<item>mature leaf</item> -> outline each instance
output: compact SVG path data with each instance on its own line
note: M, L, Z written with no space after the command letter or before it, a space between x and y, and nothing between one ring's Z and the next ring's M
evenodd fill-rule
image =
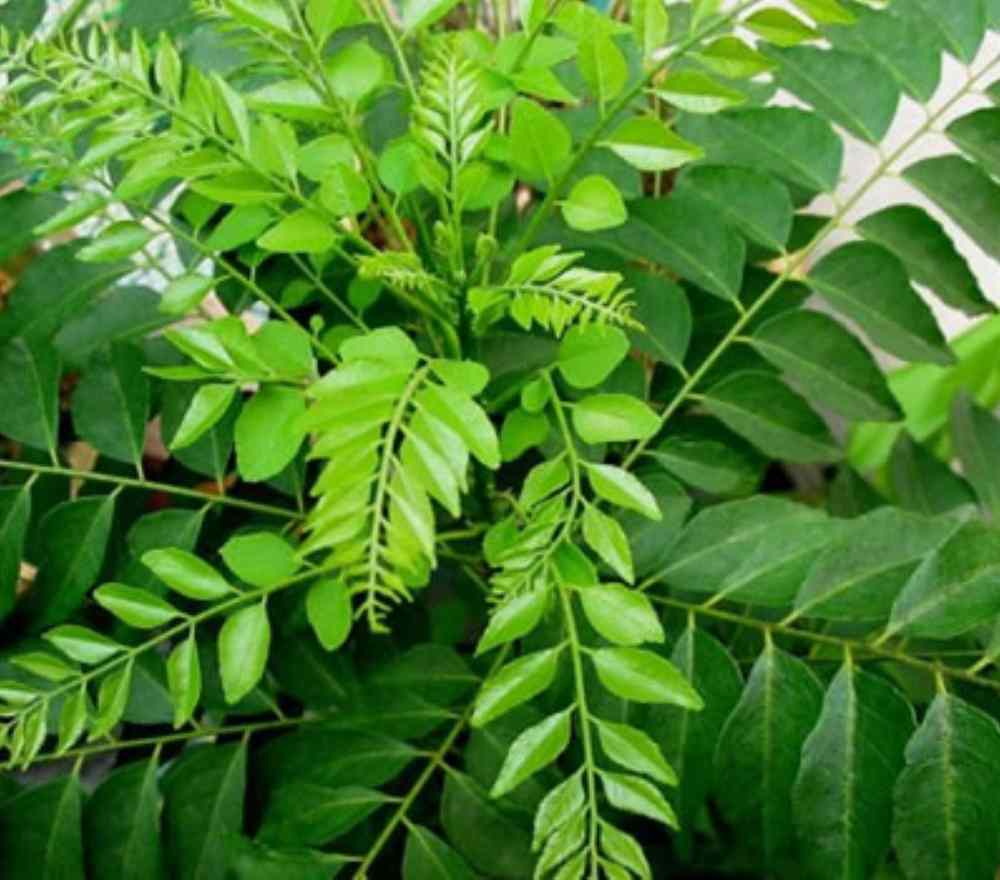
M125 880L154 880L164 876L160 829L160 795L157 783L157 764L156 759L127 765L117 770L101 783L87 803L84 812L84 823L88 867L94 876L116 877Z
M31 514L32 504L30 486L0 486L0 620L6 617L14 607L16 596L16 590L20 577L20 566L23 558L24 546Z
M596 506L588 505L584 512L582 520L582 531L585 542L614 572L627 582L632 583L635 576L632 555L628 537L619 522L603 513Z
M621 810L661 822L671 828L678 828L677 819L670 805L657 787L644 779L631 775L598 771L605 793L611 805Z
M224 416L229 409L237 390L235 385L209 383L199 387L190 403L170 444L171 450L176 452L192 445L215 426Z
M202 689L202 679L197 642L193 631L188 637L174 648L167 660L167 679L171 700L174 706L174 727L178 729L191 719L200 701Z
M829 406L852 420L893 421L901 418L902 411L890 392L883 374L868 350L858 339L839 323L819 312L800 310L792 310L769 320L755 331L752 344L765 357L794 378L807 397L820 405Z
M464 860L456 852L437 836L422 826L410 824L404 856L402 880L474 880L474 875Z
M24 609L34 629L43 629L63 621L83 603L87 592L93 585L101 570L111 530L115 506L115 495L87 497L62 503L51 509L40 522L42 545L45 549L44 561L30 595L24 603Z
M1000 516L1000 425L992 415L979 407L968 394L962 393L956 397L952 410L952 435L963 473L975 490L981 502L995 520Z
M569 131L559 119L535 102L524 98L515 100L512 110L510 134L514 167L527 178L534 181L553 181L569 161L572 142Z
M535 629L541 620L549 601L549 593L539 590L530 590L512 597L499 606L492 614L489 623L476 648L477 655L487 652L496 647L526 636Z
M176 618L181 613L160 597L148 591L111 582L102 586L95 591L94 597L98 604L129 625L140 629L150 629L158 627Z
M587 397L575 404L572 411L573 424L582 441L592 444L646 439L660 428L660 419L644 402L625 394L598 394Z
M227 849L220 844L226 835L236 834L242 831L246 769L246 748L242 744L206 746L186 751L169 769L163 780L164 805L163 810L163 834L168 861L175 874L193 880L215 880L226 873Z
M904 748L915 727L913 710L900 692L886 681L857 669L849 660L840 670L827 690L819 720L803 746L801 764L793 791L793 808L796 827L805 845L800 856L816 876L834 876L850 880L865 880L873 875L889 850L892 815L892 788L903 765Z
M235 432L237 462L241 476L249 482L259 482L276 476L294 459L305 437L297 422L305 412L305 401L301 392L293 389L267 385L255 394L245 405L236 423Z
M668 703L699 711L704 705L703 700L674 665L657 654L647 650L626 647L622 648L603 648L595 651L590 655L602 684L616 695L628 700L644 703Z
M958 59L968 64L972 62L984 38L986 27L986 19L984 5L980 0L958 0L951 8L951 14L943 18L937 14L939 10L932 0L913 0L900 6L900 12L904 15L911 17L933 34L939 45Z
M912 205L896 205L870 215L857 224L857 231L867 239L883 246L902 260L913 280L927 286L945 303L971 316L995 311L995 307L987 300L966 260L958 251L941 225L923 209Z
M766 866L773 865L788 853L794 842L791 794L798 771L802 746L820 715L822 692L818 682L805 664L768 643L755 664L743 695L723 728L716 752L716 793L721 812L741 835L741 842Z
M910 285L904 266L897 258L880 246L863 242L854 242L843 246L825 257L810 273L808 280L813 287L837 309L863 327L872 340L887 351L904 359L949 365L954 359L929 308Z
M648 598L640 592L615 585L600 585L581 590L579 594L585 615L590 623L599 634L614 644L625 646L637 646L647 642L663 642L665 637L661 624Z
M220 552L230 570L245 582L260 588L273 587L290 578L297 572L301 564L296 555L295 549L283 538L271 532L256 532L234 536L224 544Z
M0 345L0 433L29 446L50 452L54 457L57 444L60 365L58 353L48 343L18 338Z
M213 567L190 552L174 548L151 550L142 555L142 563L150 568L164 583L180 594L199 601L210 601L227 597L232 593L233 589Z
M544 767L556 760L569 744L571 727L570 718L573 710L569 709L551 716L522 732L511 744L505 760L491 790L491 797L500 797L512 791Z
M826 462L838 460L841 453L826 424L799 395L770 373L759 371L741 371L731 375L708 390L704 397L707 410L732 430L745 438L767 455L792 462Z
M991 878L1000 857L993 819L1000 806L1000 731L992 718L954 696L941 693L935 699L906 749L906 766L895 787L893 845L908 880L932 876L954 878Z
M933 453L917 442L906 432L901 432L891 452L889 467L891 485L899 504L908 509L928 515L944 513L975 503L975 497L969 485Z
M646 733L629 725L593 719L601 746L607 756L617 763L634 772L644 774L663 784L676 785L678 780L673 770L666 761L658 745Z
M560 651L556 648L544 650L523 656L505 665L485 682L477 698L476 708L472 718L473 725L482 726L545 690L551 683L556 673Z
M0 849L3 853L3 868L12 876L55 878L77 880L84 877L84 856L81 829L81 787L77 774L69 774L40 786L30 788L0 805Z
M275 846L322 846L340 837L365 819L389 800L388 796L379 791L358 786L349 786L334 788L308 781L293 781L279 787L271 796L265 809L264 819L258 835L261 841Z
M570 328L562 340L559 350L558 367L562 375L571 386L578 388L591 388L601 384L625 358L629 349L628 337L618 327L589 324Z

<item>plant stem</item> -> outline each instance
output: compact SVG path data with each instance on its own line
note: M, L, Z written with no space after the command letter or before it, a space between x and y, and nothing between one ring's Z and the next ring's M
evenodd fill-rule
M97 472L76 470L59 466L38 464L4 459L0 459L0 468L29 472L34 474L62 476L71 479L112 484L121 487L163 492L174 495L200 500L210 504L223 505L292 520L298 520L303 517L299 512L289 509L250 501L223 495L217 495L171 484L161 483L147 480Z

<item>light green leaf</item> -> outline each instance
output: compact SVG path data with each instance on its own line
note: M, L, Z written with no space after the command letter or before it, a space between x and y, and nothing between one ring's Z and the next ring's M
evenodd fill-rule
M753 13L743 22L746 28L769 42L782 47L795 46L803 42L819 39L819 34L804 22L782 9L776 8L766 8Z
M55 627L42 636L69 657L87 665L101 664L126 648L103 635L78 625L69 624Z
M577 65L580 72L601 109L602 115L606 104L620 94L627 81L628 75L627 63L621 51L606 31L595 27L578 43Z
M272 587L292 577L301 566L294 549L285 539L271 532L258 532L235 536L224 544L220 552L230 570L245 582L257 587Z
M126 662L105 676L101 681L98 693L97 711L87 739L92 742L109 734L122 718L127 705L131 689L133 662L130 657Z
M604 791L611 805L621 810L661 822L671 828L678 828L678 823L673 810L660 791L652 783L635 776L604 771L598 771Z
M704 154L698 145L688 141L671 131L662 121L650 116L638 116L628 120L615 129L601 145L610 149L626 162L641 171L651 172L671 170L702 158Z
M751 79L763 73L769 72L776 66L774 62L737 37L727 36L715 40L699 52L695 57L712 72L728 79Z
M471 720L474 726L481 727L548 688L554 678L561 649L555 648L532 653L519 658L504 666L484 683L477 698L475 711Z
M570 328L560 345L557 365L562 375L571 386L578 388L590 388L601 384L625 358L629 350L629 341L625 333L618 328L604 325L589 324Z
M424 28L435 23L445 16L458 4L460 0L405 0L403 7L403 26L408 31Z
M79 739L85 730L88 719L89 701L86 688L81 686L66 698L61 711L59 721L57 753L62 753L71 748Z
M219 667L226 701L232 706L252 691L262 678L266 667L270 647L271 631L265 603L261 602L236 612L227 618L219 634L218 644L219 652Z
M627 220L627 211L618 188L606 178L600 175L589 175L576 183L562 207L562 214L567 224L574 229L587 232L594 232L619 226Z
M207 384L201 386L192 399L170 444L171 450L183 449L192 445L214 427L228 410L237 391L237 385Z
M849 662L842 667L827 690L819 720L803 746L801 764L793 791L793 815L801 839L809 842L799 856L816 876L835 876L849 880L868 880L881 864L889 848L893 805L891 792L903 764L904 747L915 727L913 710L899 691L884 680L857 669Z
M549 791L539 805L535 815L534 825L533 850L538 850L546 838L562 827L581 810L585 802L585 796L583 784L583 770L582 768Z
M352 605L350 593L345 584L339 580L325 579L311 586L306 598L307 617L319 641L327 651L335 651L345 642L350 633L353 619Z
M337 215L348 216L358 214L364 211L371 201L371 190L364 178L349 165L338 162L326 171L320 191L320 200L331 212Z
M610 465L585 464L585 471L591 486L599 497L622 508L633 510L654 521L663 519L654 495L637 477L622 468Z
M528 179L536 181L552 181L559 175L569 160L572 143L570 132L560 120L532 100L517 98L513 104L510 130L512 163L517 170Z
M661 100L687 113L704 114L713 114L746 102L746 97L743 93L720 84L707 74L694 70L677 70L669 73L656 87L655 93Z
M114 262L128 257L143 249L154 237L154 233L138 223L131 221L121 221L110 226L77 252L77 259L90 263Z
M38 651L24 654L18 654L10 657L10 663L15 666L47 680L58 682L71 678L79 674L79 670L56 656L45 652Z
M645 403L629 395L621 394L601 394L588 397L575 404L572 411L573 424L580 437L587 443L620 442L645 439L656 433L660 426L660 419Z
M167 660L167 680L171 698L174 706L174 726L177 730L191 720L200 700L202 688L202 677L197 643L193 630L187 638L174 648Z
M599 510L594 505L587 505L582 518L582 532L587 545L610 567L622 578L629 583L634 582L634 569L631 551L627 536L619 523Z
M235 437L238 468L241 476L249 482L259 482L276 476L296 457L305 435L299 425L299 419L305 412L305 401L301 390L266 384L244 406L236 422Z
M282 253L322 253L330 249L336 242L336 235L329 222L318 213L303 209L285 217L274 227L257 239L258 246L265 250Z
M492 798L500 797L514 789L541 769L556 760L569 744L572 708L551 716L522 732L511 744L505 760L491 791Z
M512 597L497 607L490 616L490 621L477 646L476 651L477 656L527 635L535 629L541 620L549 601L548 593L538 590L530 590Z
M601 746L607 756L617 763L634 772L644 774L665 785L676 785L678 781L677 776L664 757L658 745L644 732L630 725L598 720L594 720Z
M611 692L624 699L642 703L668 703L695 710L701 710L704 704L700 697L673 664L651 651L635 648L622 647L598 649L591 654L599 680Z
M111 582L100 587L93 593L97 603L121 620L131 626L142 629L151 629L162 625L176 618L181 613L163 599L148 591Z
M206 295L215 285L215 278L195 274L191 274L174 279L162 293L158 309L165 314L174 315L183 315L195 309Z
M193 554L174 548L150 550L142 556L142 562L173 590L189 598L201 601L209 601L225 598L232 595L233 589L214 568Z
M205 245L208 249L222 251L232 250L257 239L267 229L272 225L274 218L270 209L265 206L252 204L240 206L231 209L213 230L206 240Z
M649 599L642 593L615 585L601 585L581 590L579 594L583 609L589 622L602 637L615 644L625 646L637 646L647 642L662 643L665 639L664 631Z
M384 57L364 40L355 40L348 43L326 65L327 78L335 94L341 99L355 104L366 98L384 80Z

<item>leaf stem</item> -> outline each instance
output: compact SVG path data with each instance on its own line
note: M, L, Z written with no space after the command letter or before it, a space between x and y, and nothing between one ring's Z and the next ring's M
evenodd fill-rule
M303 516L298 512L290 509L259 503L224 495L219 495L179 486L136 478L91 471L84 471L52 465L45 465L4 459L0 459L0 468L28 472L36 475L48 475L61 476L71 479L112 484L121 487L162 492L203 501L209 504L223 505L292 520L299 520Z

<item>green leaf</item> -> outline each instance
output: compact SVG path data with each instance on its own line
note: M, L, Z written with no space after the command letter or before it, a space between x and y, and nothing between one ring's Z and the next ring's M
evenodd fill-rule
M633 836L619 830L603 820L600 824L600 838L601 848L604 853L621 865L625 865L642 880L652 880L652 873L648 862L641 846ZM621 871L618 875L610 875L612 880L628 880L629 875ZM604 870L608 870L607 863Z
M245 582L257 587L273 587L289 579L299 570L300 566L295 550L285 539L271 532L256 532L235 536L224 544L220 552L230 570Z
M615 585L601 585L581 590L579 594L585 615L590 623L601 636L615 644L625 646L637 646L647 642L662 643L665 639L664 631L649 599L642 593Z
M995 308L986 298L965 259L958 251L941 225L923 209L912 205L898 205L884 209L861 220L856 227L858 232L867 239L888 249L902 261L913 280L930 288L942 302L972 316L994 312Z
M906 766L895 785L895 810L893 824L893 845L906 877L912 880L925 877L988 878L996 872L997 844L992 828L992 818L1000 807L1000 732L992 718L954 696L940 693L934 700L916 733L906 747Z
M805 463L836 461L842 454L825 423L798 394L770 373L751 371L732 373L705 393L705 408L733 431L742 436L767 455L788 461Z
M740 835L740 841L765 868L778 863L795 844L791 794L798 771L802 746L820 715L823 691L806 664L768 644L755 664L741 699L727 721L721 734L716 753L717 797L722 814Z
M497 647L528 635L537 627L548 605L549 597L548 592L537 590L530 590L509 598L495 609L490 617L489 623L476 648L477 656Z
M229 409L237 390L237 385L207 384L199 387L188 407L170 445L172 451L184 449L195 443L216 425Z
M84 877L84 857L81 827L81 788L77 774L67 774L43 785L30 788L0 805L0 847L3 853L4 871L11 876L78 879Z
M552 715L521 733L511 744L503 765L490 793L495 798L503 796L516 788L523 782L544 767L556 760L569 744L571 727L570 720L573 708Z
M634 581L634 567L628 537L618 522L600 511L596 506L589 505L585 508L582 520L582 532L587 545L617 574L630 584Z
M1000 532L980 521L970 520L954 531L916 570L895 602L886 636L898 634L922 638L945 639L960 635L979 625L992 621L1000 607Z
M549 791L539 805L535 815L533 843L532 849L537 851L548 836L564 826L574 816L580 812L585 802L585 796L583 782L583 768L582 768Z
M409 823L407 841L403 857L402 880L475 880L475 876L462 858L437 836L422 826Z
M947 135L966 154L987 171L995 176L1000 166L1000 152L997 148L996 137L1000 114L997 108L985 108L973 112L957 119L949 125L946 131Z
M90 742L96 741L110 734L117 724L121 721L128 703L131 688L134 663L131 657L127 661L105 676L101 681L98 693L97 711L88 736Z
M67 697L60 712L59 723L57 753L63 753L75 745L84 732L88 721L89 701L85 685Z
M100 784L86 804L83 819L89 870L96 876L114 877L123 880L153 880L164 876L159 822L160 816L160 796L157 783L157 764L155 758L147 761L130 764L115 771Z
M227 703L234 704L250 693L262 678L266 667L270 648L271 630L265 602L261 602L236 612L228 617L219 634L219 663L224 693Z
M639 171L656 172L672 170L702 158L704 154L698 146L680 137L669 129L662 121L650 116L638 116L625 121L610 134L600 145L608 148Z
M644 329L630 333L632 345L655 361L669 364L675 368L682 368L689 344L693 324L690 306L685 292L677 285L664 278L636 272L627 274L627 281L633 289L632 297L635 304L634 316Z
M678 781L677 776L664 757L658 745L644 732L628 725L595 719L593 719L601 746L610 759L634 772L644 774L665 785L676 785Z
M1000 244L993 233L1000 218L1000 187L989 174L977 165L956 154L921 160L903 171L903 178L938 205L989 255L995 259L1000 259Z
M652 783L635 776L604 771L598 771L606 797L611 805L621 810L661 822L671 828L678 828L677 819L672 809L660 791Z
M141 629L151 629L162 625L176 618L181 613L164 600L148 591L115 583L100 586L94 593L94 597L98 604L129 625Z
M852 13L843 7L838 0L793 0L794 4L820 24L852 24L855 20Z
M246 769L246 749L244 744L202 746L187 750L170 768L163 780L164 805L163 810L163 824L164 846L173 874L194 880L213 880L226 875L228 851L218 843L227 835L239 833L243 827L244 797Z
M131 221L122 221L113 224L104 230L95 238L77 252L77 260L93 263L114 262L128 257L143 249L154 237L154 233L138 223Z
M175 316L184 315L196 309L207 294L217 284L215 279L203 275L191 274L174 279L163 291L159 305L159 310L166 314Z
M319 214L304 208L286 216L276 225L257 239L257 245L264 250L281 253L302 253L319 254L328 251L336 243L336 236L329 222Z
M512 163L517 171L531 181L552 181L558 176L569 161L572 144L570 132L560 120L532 100L518 98L513 102L510 129Z
M238 468L241 476L249 482L259 482L278 475L295 458L304 438L304 433L297 422L305 412L305 400L299 390L266 384L244 406L236 423L235 438Z
M939 9L932 0L915 0L905 4L900 4L900 13L905 16L912 17L920 27L932 33L939 46L949 52L962 62L969 64L973 61L984 38L986 27L986 21L984 5L980 0L957 0L950 9L950 15L943 17L939 15Z
M629 340L620 328L604 325L588 324L569 328L560 345L557 365L561 374L570 385L577 388L591 388L601 384L625 358L629 350Z
M775 63L739 38L731 36L724 36L709 44L697 54L697 60L712 72L729 79L750 79L774 69Z
M668 703L695 710L703 708L703 701L673 664L650 651L636 648L619 647L599 649L591 654L599 680L611 692L624 699L642 703Z
M510 710L547 689L554 679L558 666L560 648L553 648L525 655L507 664L485 681L478 695L472 721L473 726L480 727L501 716Z
M278 787L269 800L258 836L263 843L279 846L322 846L342 836L391 799L380 791L359 786L331 787L304 780L295 780Z
M689 201L700 203L749 239L775 252L783 251L791 233L794 208L787 188L769 174L736 167L724 167L709 165L699 165L687 169L679 176L673 193L686 197Z
M889 850L892 815L892 789L903 766L904 747L915 727L913 710L899 691L884 680L856 669L849 661L839 671L827 691L818 723L803 745L801 763L793 791L793 816L801 839L810 843L801 850L800 858L815 876L835 876L849 880L866 880L874 874Z
M408 31L416 30L433 24L445 16L458 4L459 0L405 0L403 7L403 26Z
M142 562L159 578L173 590L186 597L200 601L210 601L231 596L234 590L212 566L189 552L174 548L167 548L148 551L142 557Z
M818 404L835 409L852 420L895 421L902 418L902 410L890 392L883 373L865 346L841 324L819 312L800 310L792 310L770 319L754 332L752 344L764 357L793 377L806 396Z
M205 241L205 246L211 250L225 251L232 250L255 240L271 226L274 218L270 209L263 205L239 205L229 210Z
M637 477L622 468L610 465L585 464L585 471L591 486L599 497L622 508L635 511L656 522L663 518L654 495Z
M473 455L488 468L496 469L500 462L499 442L492 424L483 409L470 397L450 387L428 386L416 396L417 405L442 422L459 436Z
M326 170L320 191L320 199L324 206L334 214L342 216L352 216L363 212L368 207L372 197L370 188L364 178L348 164L337 162Z
M769 42L782 47L795 46L801 43L819 38L819 34L801 20L782 9L774 8L766 8L758 11L749 16L743 24L746 28Z
M68 624L50 630L42 636L65 654L76 661L89 665L101 664L126 648L99 633L77 625Z
M22 604L33 629L41 629L61 622L82 605L86 595L101 571L114 517L115 495L86 497L62 503L49 510L40 523L41 537L45 561L29 595Z
M591 93L597 101L602 113L607 103L619 95L625 86L628 78L628 68L625 57L606 31L595 27L590 29L578 45L577 66Z
M571 191L566 201L562 203L562 213L566 222L571 228L586 232L594 232L619 226L627 220L628 214L620 193L613 183L601 175L590 175L579 180Z
M655 88L656 95L663 101L687 113L702 114L713 114L746 102L746 96L741 92L722 85L705 73L694 70L677 70L669 73Z
M678 847L689 852L696 818L700 813L714 781L714 761L716 745L726 720L739 699L743 685L739 668L725 647L700 628L689 625L674 646L671 660L704 699L704 709L695 712L679 706L659 705L649 707L642 726L662 746L665 757L678 776L677 789L672 800L681 825Z
M202 678L197 643L193 630L186 639L174 648L167 660L167 678L170 695L174 706L174 726L177 730L191 720L200 700L202 688Z
M15 666L47 680L59 682L76 676L80 673L78 669L55 656L46 652L39 651L19 654L10 657L10 663Z
M58 436L59 380L62 371L57 351L45 342L17 338L0 344L0 433L17 442L55 454Z
M873 341L888 352L904 359L948 365L955 360L929 308L911 286L904 266L897 258L880 246L863 242L852 242L825 256L810 273L808 281L833 307L862 326Z
M973 491L965 481L953 472L950 467L922 445L915 442L908 432L901 432L891 451L889 472L892 490L899 503L905 508L929 515L949 512L976 503Z
M310 588L306 598L306 608L308 620L320 643L328 651L336 651L347 639L351 630L353 615L350 592L342 580L327 579L318 582Z
M760 460L749 446L743 446L736 436L722 430L703 430L701 424L689 432L682 429L678 435L668 437L646 454L668 472L689 485L714 495L729 496L744 495L755 490L760 478Z
M952 437L964 475L974 488L982 504L991 514L994 519L1000 516L1000 424L990 413L976 405L972 397L964 392L956 396L952 409Z
M838 186L843 158L843 143L827 121L816 114L796 108L768 107L762 108L736 109L713 115L686 117L679 126L681 134L704 148L707 160L715 164L732 165L771 173L804 187L810 191L833 192Z
M32 503L30 486L0 486L0 620L4 619L14 607L17 587L20 577L20 566L23 558L25 541L32 510Z
M508 412L504 419L500 434L500 452L504 461L513 461L521 457L527 450L537 447L542 447L550 433L551 426L548 417L541 413L533 414L518 408ZM456 495L447 506L452 513L458 507L457 486L454 491Z
M285 12L278 0L224 0L224 5L226 9L236 20L271 33L278 31L291 32L291 25Z
M853 520L815 561L795 600L796 615L846 621L883 621L888 617L894 601L918 566L955 528L955 523L945 519L930 519L886 506Z
M798 46L784 49L770 48L767 54L780 62L776 79L778 84L818 110L825 117L842 126L858 137L873 144L881 143L893 121L900 98L899 86L877 61L856 53L808 46ZM865 82L863 90L856 87L857 82Z
M572 411L573 424L583 442L592 444L646 439L656 433L660 426L659 417L644 403L628 394L601 394L588 397L575 404Z

